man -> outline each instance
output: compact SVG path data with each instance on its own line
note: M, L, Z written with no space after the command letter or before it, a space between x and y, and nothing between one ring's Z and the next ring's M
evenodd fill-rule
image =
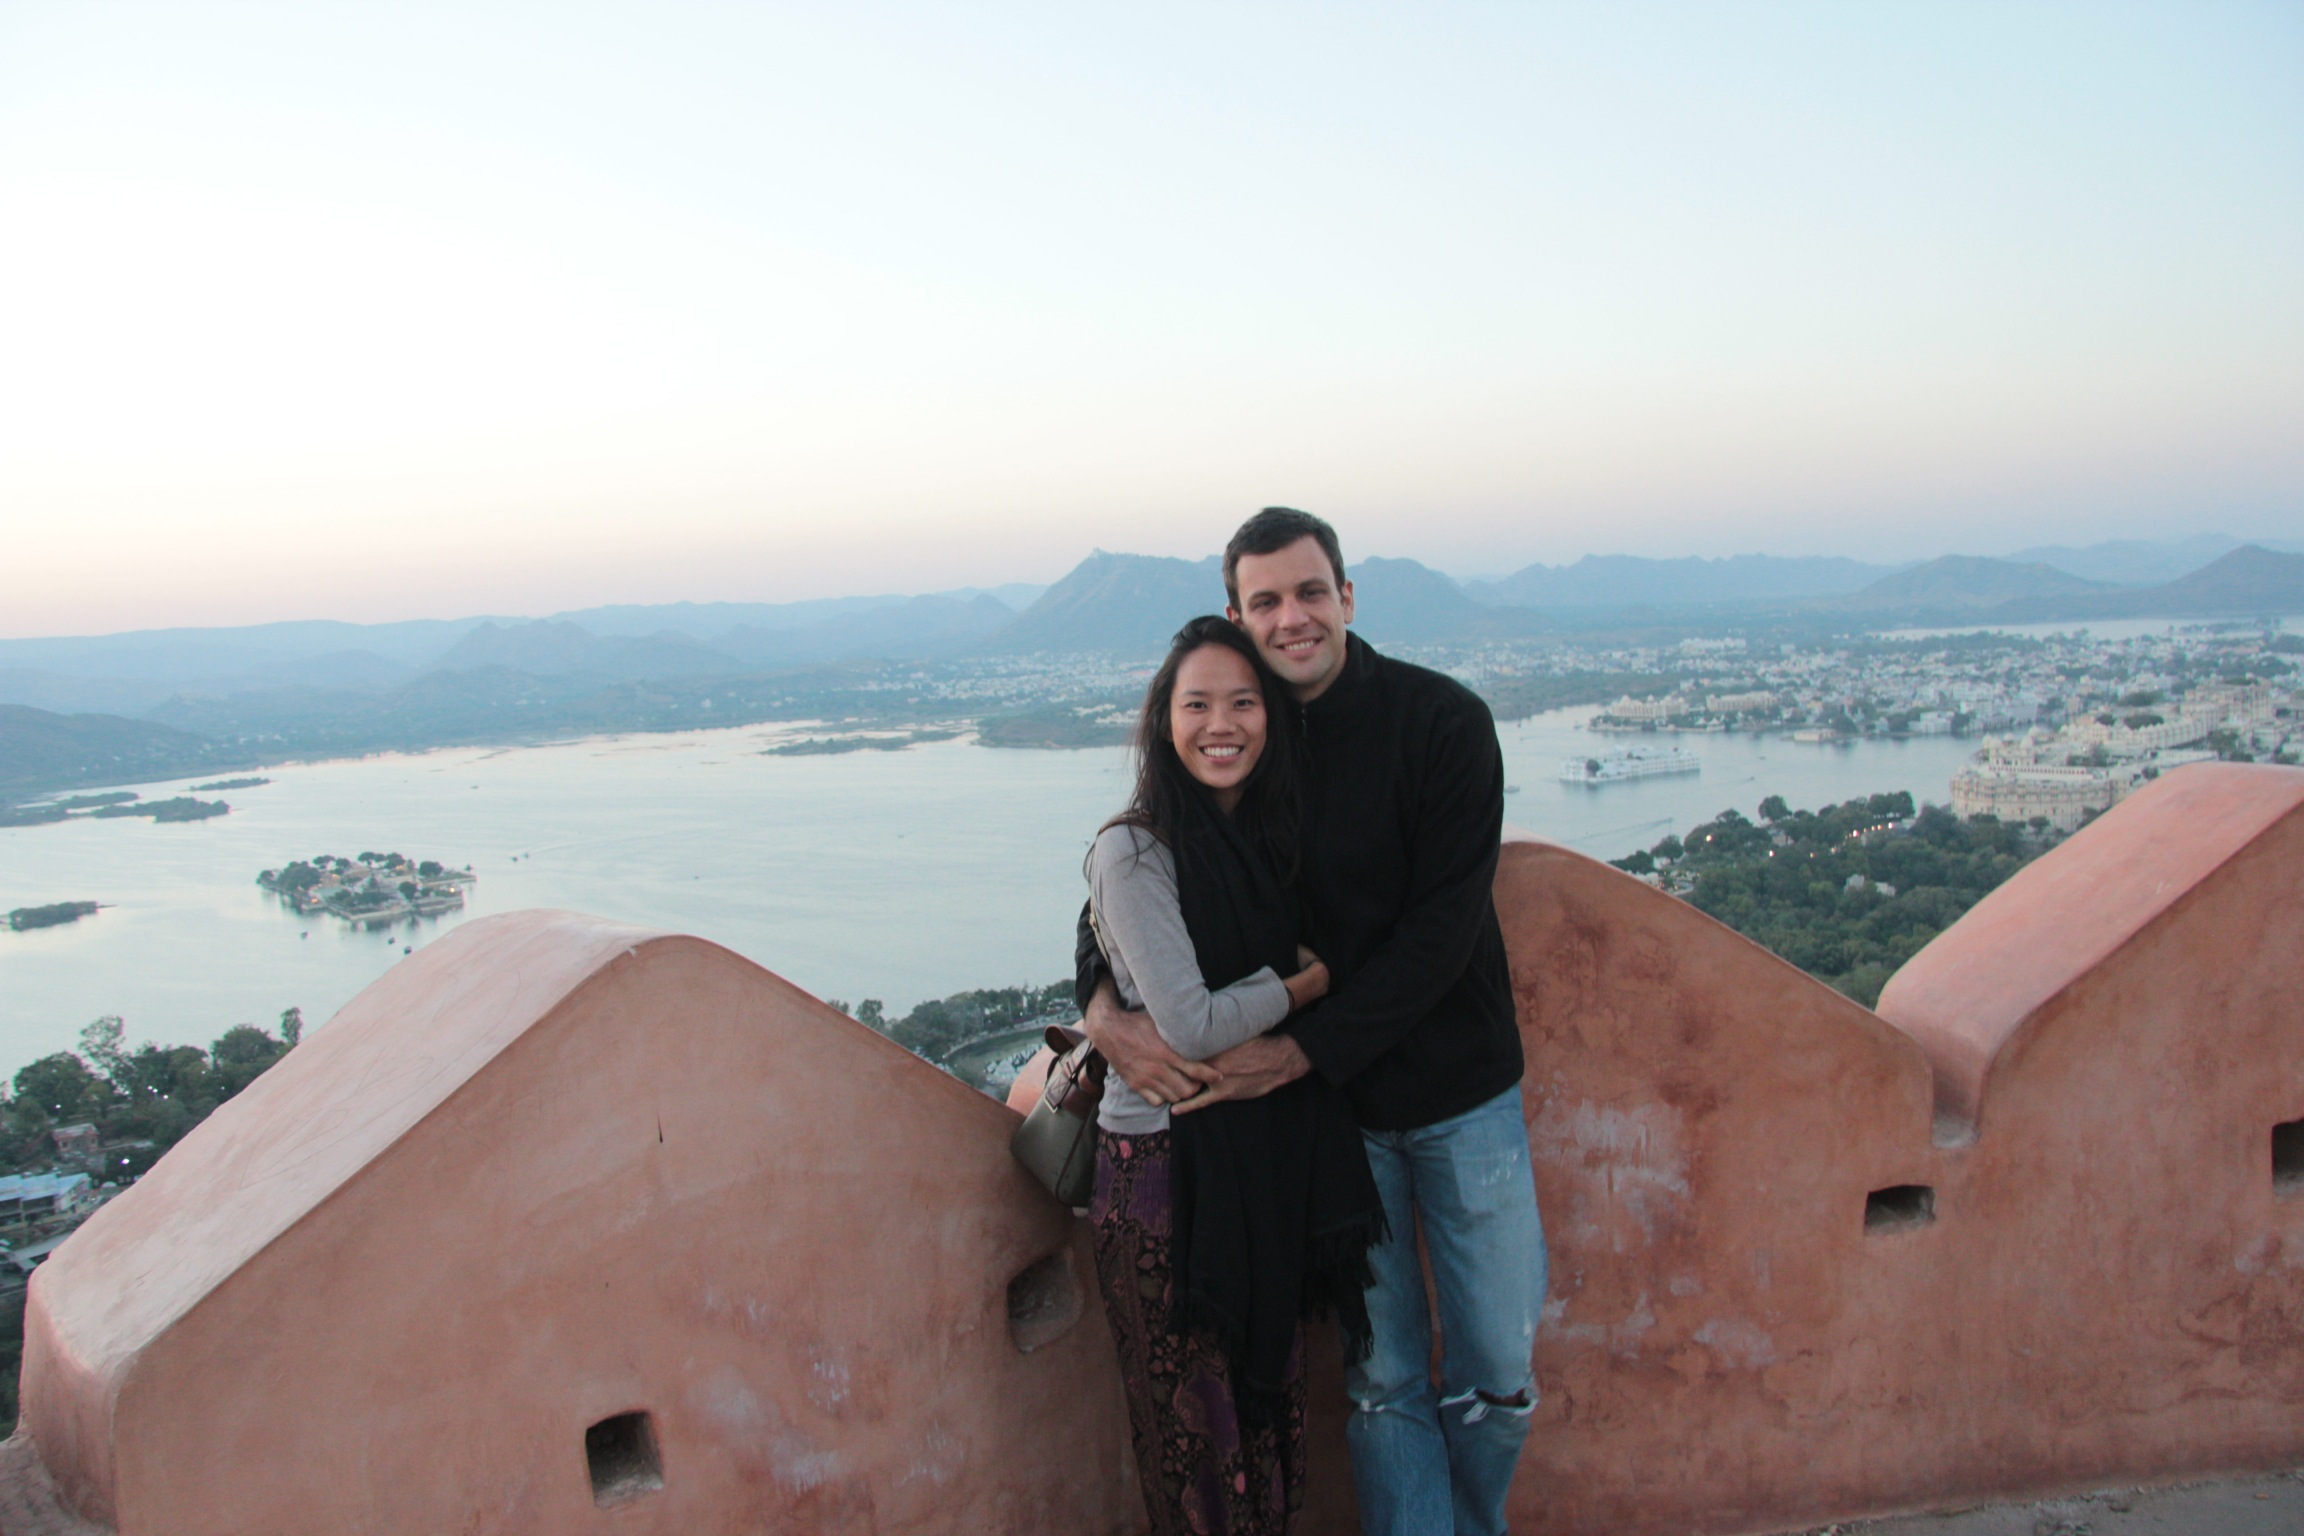
M1258 1096L1313 1070L1343 1087L1355 1107L1385 1206L1392 1239L1371 1254L1377 1282L1368 1299L1376 1342L1370 1360L1347 1364L1348 1432L1363 1529L1376 1536L1502 1536L1506 1495L1536 1397L1530 1362L1547 1267L1519 1092L1523 1061L1492 887L1503 819L1502 757L1487 707L1452 679L1381 656L1348 631L1355 605L1333 529L1295 509L1267 508L1242 526L1224 553L1229 609L1297 698L1303 725L1303 897L1334 983L1330 998L1271 1033L1200 1064L1178 1058L1143 1015L1121 1011L1107 979L1087 1009L1086 1029L1116 1071L1147 1099L1186 1114L1222 1099ZM1419 1229L1431 1265L1445 1350L1439 1389L1430 1381L1430 1314L1415 1242Z

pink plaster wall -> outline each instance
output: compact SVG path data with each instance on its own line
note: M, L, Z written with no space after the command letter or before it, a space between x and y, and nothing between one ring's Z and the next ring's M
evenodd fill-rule
M24 1422L70 1500L125 1533L270 1533L1128 1530L1139 1522L1118 1399L1077 1390L1113 1372L1080 1233L1009 1161L1006 1112L755 966L711 945L559 914L525 913L470 923L396 968L85 1227L34 1277ZM587 1424L635 1408L654 1414L665 1485L613 1508L596 1508L583 1444ZM1025 1354L1010 1335L1009 1280L1049 1253L1068 1269L1053 1340Z
M2273 1193L2271 1127L2304 1116L2304 771L2203 765L2176 773L2100 820L1977 907L1895 977L1876 1017L1793 971L1682 904L1592 861L1540 845L1509 848L1497 885L1530 1062L1531 1129L1555 1259L1552 1304L1536 1353L1543 1403L1514 1490L1514 1529L1585 1536L1764 1531L2003 1494L2304 1462L2304 1199ZM1897 1183L1932 1186L1937 1220L1919 1230L1865 1232L1866 1192Z
M1137 1521L1114 1368L1078 1230L1006 1162L1008 1113L723 950L550 913L475 922L392 972L78 1234L34 1278L24 1423L70 1496L129 1531L1126 1530ZM1537 842L1507 846L1496 885L1530 1065L1527 1097L1554 1284L1535 1359L1543 1399L1513 1495L1514 1530L1556 1536L1759 1532L1998 1495L2304 1462L2304 1195L2273 1190L2271 1126L2304 1117L2304 771L2200 765L2169 776L2019 875L1906 967L1870 1013L1682 904L1606 866ZM584 1424L632 1405L652 1408L664 1432L666 1488L611 1511L593 1509L580 1446ZM1046 1252L1072 1254L1081 1320L1044 1349L1019 1354L1006 1324L1006 1279ZM1336 1371L1322 1364L1309 1532L1353 1529ZM1868 1233L1866 1194L1896 1184L1934 1190L1932 1225Z

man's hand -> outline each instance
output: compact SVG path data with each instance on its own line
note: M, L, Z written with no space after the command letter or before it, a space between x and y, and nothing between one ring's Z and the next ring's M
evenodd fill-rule
M1186 1099L1218 1081L1219 1074L1209 1064L1191 1061L1176 1053L1160 1035L1146 1012L1121 1008L1111 977L1104 977L1083 1016L1082 1027L1091 1042L1122 1080L1149 1104L1157 1108Z
M1220 1076L1202 1092L1173 1106L1173 1113L1182 1115L1225 1100L1258 1098L1307 1074L1312 1066L1297 1042L1287 1035L1266 1034L1236 1046L1199 1065L1215 1069Z

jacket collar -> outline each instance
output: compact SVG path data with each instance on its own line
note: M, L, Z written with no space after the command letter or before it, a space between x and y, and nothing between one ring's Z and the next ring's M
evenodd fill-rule
M1307 719L1335 718L1352 710L1366 693L1379 658L1377 653L1355 633L1346 632L1346 657L1340 673L1330 687L1303 708Z

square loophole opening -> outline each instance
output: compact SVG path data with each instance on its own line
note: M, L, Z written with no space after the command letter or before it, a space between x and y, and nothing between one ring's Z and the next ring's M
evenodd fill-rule
M1006 1305L1012 1342L1020 1353L1028 1353L1052 1343L1070 1330L1082 1315L1081 1287L1073 1271L1071 1248L1065 1247L1040 1258L1013 1277L1006 1287Z
M619 1414L594 1424L585 1431L585 1449L595 1505L603 1508L663 1488L661 1460L650 1413L643 1410Z
M2283 1196L2304 1195L2304 1119L2274 1125L2271 1135L2272 1175L2275 1192Z
M1923 1185L1898 1185L1871 1191L1866 1200L1864 1226L1867 1235L1913 1230L1932 1224L1935 1219L1935 1194L1932 1187Z

